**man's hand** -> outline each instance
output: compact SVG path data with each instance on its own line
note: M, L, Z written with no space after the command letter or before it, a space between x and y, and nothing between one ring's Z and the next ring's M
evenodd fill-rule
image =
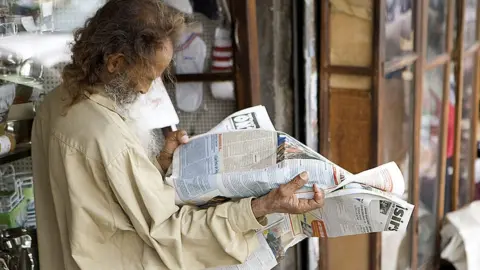
M286 184L282 185L277 189L273 190L265 196L252 200L252 208L254 215L258 218L273 213L282 213L299 214L323 207L324 201L324 194L323 190L319 189L317 185L313 186L314 195L313 199L298 199L295 194L296 191L305 185L308 181L308 172L303 172L294 178L293 180Z
M180 145L188 143L189 139L187 132L183 130L178 130L180 131L170 132L165 138L165 144L162 150L157 158L157 160L163 171L166 172L170 166L172 162L174 152Z

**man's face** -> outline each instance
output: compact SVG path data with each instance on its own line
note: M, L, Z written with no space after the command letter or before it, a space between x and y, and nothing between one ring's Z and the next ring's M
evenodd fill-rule
M170 41L163 48L156 51L153 67L148 71L139 67L130 69L123 72L118 72L116 76L105 85L105 91L116 103L119 107L118 110L127 118L126 122L130 129L137 137L149 156L154 158L160 152L160 146L155 134L145 122L149 119L136 117L140 108L135 102L141 94L146 94L150 89L154 80L162 75L171 62L173 54L173 47ZM107 68L116 68L120 64L113 61Z
M143 94L147 93L151 86L153 81L157 78L162 76L172 60L173 54L173 46L171 41L168 41L162 48L157 50L153 64L152 70L143 71L139 69L134 70L132 76L137 78L137 86L135 90Z
M105 86L106 93L121 107L126 107L136 101L139 95L147 93L155 79L162 76L172 60L173 54L173 46L170 41L165 43L163 47L158 49L152 62L153 64L151 68L146 69L143 67L133 67L125 69L125 64L122 55L114 55L110 57L107 63L107 69L109 73L116 74Z

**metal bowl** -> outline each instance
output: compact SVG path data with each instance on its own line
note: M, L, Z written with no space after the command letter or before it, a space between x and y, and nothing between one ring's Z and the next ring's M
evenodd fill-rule
M3 50L0 50L0 75L12 75L17 73L18 66L21 62L20 58L17 54Z
M24 80L35 81L42 81L43 79L43 75L44 69L43 65L40 64L36 62L32 59L27 59L19 66L18 71L18 75L20 75Z
M30 143L33 123L33 119L29 119L25 120L18 120L8 121L5 130L6 131L11 133L14 134L17 146L19 144L23 144Z

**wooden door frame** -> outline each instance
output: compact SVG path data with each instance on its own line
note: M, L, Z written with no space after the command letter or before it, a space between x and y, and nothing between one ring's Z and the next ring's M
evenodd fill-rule
M234 0L229 2L232 10L233 24L234 53L235 73L235 90L237 109L242 109L261 104L259 55L256 6L256 0Z

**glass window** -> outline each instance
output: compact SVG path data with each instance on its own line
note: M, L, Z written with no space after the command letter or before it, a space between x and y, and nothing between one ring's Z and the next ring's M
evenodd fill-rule
M474 62L475 58L464 58L464 69L463 74L464 82L463 87L462 114L462 118L460 127L461 131L460 146L460 165L459 172L460 176L459 189L459 200L460 207L466 204L470 201L470 192L471 188L470 175L470 169L472 158L472 141L471 133L473 112L473 108L474 78Z
M330 1L330 18L328 26L330 30L329 34L330 48L330 65L356 66L369 67L372 63L372 32L373 28L372 19L373 0L357 1L349 1L347 5L344 1ZM317 1L319 4L321 1Z
M420 200L419 206L418 257L418 262L419 266L424 266L433 262L435 247L436 231L437 195L439 162L440 152L441 122L443 95L444 67L440 66L425 73L424 81L422 107L420 134L420 155L419 160Z
M413 52L414 37L412 24L413 18L413 6L414 2L411 0L386 0L385 22L386 20L385 30L386 44L385 49L386 61L393 60L402 56Z
M430 60L446 52L446 41L447 23L448 5L448 1L434 0L429 0L428 18L427 55L427 59Z
M401 169L405 179L405 192L402 199L409 200L409 190L410 178L412 170L413 121L414 115L414 87L413 72L411 67L407 67L385 75L385 87L380 91L385 91L382 101L384 105L382 105L385 110L382 114L380 126L381 127L382 155L382 162L395 161ZM406 232L401 233L393 232L382 232L382 244L383 254L389 254L389 256L382 256L382 260L381 264L383 270L408 269L411 263L410 253L411 239L410 229Z
M455 94L456 88L455 75L454 77L455 71L453 64L450 71L449 88L449 99L447 111L447 127L446 150L446 165L445 178L444 209L444 213L450 212L452 208L452 191L454 171L453 167L455 127L455 100L456 96Z
M477 40L476 35L476 21L478 0L466 0L465 20L464 39L464 48L467 48L473 45L476 41Z

